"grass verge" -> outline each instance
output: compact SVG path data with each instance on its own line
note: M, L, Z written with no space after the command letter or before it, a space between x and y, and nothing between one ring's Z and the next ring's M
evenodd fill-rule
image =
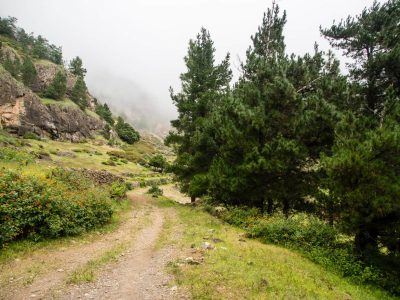
M177 206L178 217L184 226L184 234L180 246L187 249L188 256L198 257L200 254L203 258L199 264L192 264L182 263L182 260L171 263L168 270L175 275L176 283L190 291L194 299L336 299L392 299L390 295L380 290L360 285L356 285L324 269L295 252L281 247L265 244L255 240L243 239L244 232L237 228L230 226L200 210L189 206ZM214 250L203 250L202 246L205 241L214 246Z

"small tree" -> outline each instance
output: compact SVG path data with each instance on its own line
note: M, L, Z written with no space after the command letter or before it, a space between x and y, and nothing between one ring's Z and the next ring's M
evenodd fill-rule
M139 134L132 126L127 123L126 124L122 118L123 117L118 117L118 120L116 125L115 128L118 135L121 139L129 144L132 144L136 142L140 139L140 135Z
M67 80L66 76L63 71L59 70L56 74L51 84L49 85L44 93L44 96L50 98L57 100L59 100L63 98L66 92L67 88Z
M32 61L29 57L26 57L23 62L21 70L22 72L22 78L23 82L26 86L30 86L35 80L37 76L37 72L35 67Z
M156 169L157 171L162 172L164 171L168 164L166 159L163 155L159 154L155 154L157 155L152 156L149 161L148 164L152 167Z
M107 123L104 127L102 131L102 134L105 139L109 140L111 136L110 132L111 130L111 128L109 124Z
M96 113L104 120L109 124L112 126L114 125L114 120L111 112L107 104L105 102L104 105L99 104L97 105L96 106Z
M0 33L1 35L5 35L13 38L15 36L16 30L16 26L15 24L17 20L15 17L9 17L5 18L0 18Z
M83 69L83 63L81 58L77 56L72 60L71 61L69 65L69 69L71 72L72 73L77 76L83 77L86 75L87 71L84 67Z
M71 92L71 100L74 102L83 110L88 106L87 97L87 89L86 85L82 76L79 76L76 81L74 86Z
M19 77L21 69L21 64L19 60L20 59L14 58L16 59L12 59L7 56L3 58L3 63L2 61L3 66L14 78L19 79Z

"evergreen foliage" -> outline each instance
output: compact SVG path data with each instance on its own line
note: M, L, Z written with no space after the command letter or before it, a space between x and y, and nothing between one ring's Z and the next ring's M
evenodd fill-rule
M7 70L14 78L18 80L20 79L21 67L21 63L19 59L18 58L12 59L10 57L6 56L2 58L2 64L5 70Z
M51 84L49 85L44 93L44 96L53 99L57 100L61 100L64 96L66 92L67 88L67 79L65 74L63 71L59 70L56 74Z
M400 17L400 1L389 1L381 5L376 2L371 8L365 10L357 17L350 17L336 25L322 31L334 47L344 50L347 55L354 59L354 64L350 65L350 84L355 91L355 107L345 112L336 129L336 140L330 156L323 157L322 162L327 175L326 183L333 198L337 200L333 208L343 228L347 231L355 234L356 248L361 251L368 249L376 251L379 245L385 245L390 252L400 253L400 224L399 185L400 163L398 159L400 152L399 133L400 67L400 42L398 21Z
M21 46L26 55L29 55L35 58L40 59L46 59L60 65L63 64L62 53L62 48L49 43L48 40L41 36L40 35L36 37L31 33L29 34L25 32L25 30L16 26L17 19L13 17L1 18L0 16L0 34L8 37L18 42Z
M23 83L27 86L30 86L35 80L37 76L37 72L35 67L32 61L29 57L25 57L24 61L21 68L22 75L22 79Z
M182 190L189 193L191 197L196 197L206 193L206 190L198 189L193 194L193 189L189 190L192 181L196 176L200 176L208 171L209 166L218 149L217 142L214 135L214 127L210 120L212 117L214 107L217 107L229 90L229 83L231 79L231 72L229 68L229 55L219 64L215 64L215 49L209 33L206 29L202 28L196 39L189 42L188 54L185 58L185 62L187 71L180 76L182 83L182 87L180 93L175 93L171 88L171 98L177 107L179 115L178 119L171 122L176 131L170 133L166 140L167 145L174 145L177 154L177 158L172 168L179 179L181 184Z
M77 76L83 77L85 76L87 71L85 70L87 69L83 68L83 63L81 58L77 56L71 61L69 65L69 69L72 73L73 74Z
M84 80L82 76L78 76L78 77L71 92L71 100L74 102L83 110L88 106L87 92L87 88Z
M17 19L14 17L8 17L4 18L0 18L0 34L3 35L13 38L15 35L17 29L16 24Z
M151 157L148 162L148 165L152 167L156 170L160 172L163 172L166 168L168 165L168 163L166 159L163 155L159 154L156 154Z
M169 134L166 143L174 145L177 157L172 167L185 192L193 198L204 195L227 205L243 205L271 213L279 210L287 217L294 212L311 212L326 222L355 237L355 247L363 256L372 252L379 256L383 247L387 255L395 256L400 254L400 207L399 203L400 147L399 135L400 107L400 39L398 21L400 17L400 1L390 0L383 4L374 3L372 7L364 9L359 16L348 18L321 31L335 48L340 49L354 61L348 65L350 75L342 75L338 61L331 52L321 52L316 44L313 53L300 56L286 54L283 32L287 17L275 3L265 14L261 25L252 38L252 43L241 66L242 72L233 89L229 88L230 74L228 57L219 65L214 64L214 48L208 32L203 29L196 41L190 41L188 53L185 59L187 72L181 75L182 87L181 93L170 92L179 113L178 119L171 122L175 130Z
M139 141L140 137L139 133L130 125L124 121L122 117L118 117L117 124L115 125L115 129L118 135L121 139L122 140L129 144L133 144L138 141Z
M96 106L95 112L104 120L110 125L112 126L114 125L114 121L112 113L106 103L102 104L104 105L98 104Z

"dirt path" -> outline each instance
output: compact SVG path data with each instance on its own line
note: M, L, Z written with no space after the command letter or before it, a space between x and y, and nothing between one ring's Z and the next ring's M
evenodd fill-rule
M168 198L172 199L177 202L183 204L191 203L191 198L181 193L178 188L175 184L167 184L169 185L164 185L161 187L163 191L163 195L167 197Z
M9 283L1 287L0 299L77 299L81 298L94 299L178 299L187 298L179 294L176 288L168 285L172 278L164 272L165 264L174 258L176 254L172 246L156 251L156 244L162 232L165 218L163 210L151 204L150 198L144 194L144 190L138 190L129 196L136 204L129 218L114 232L107 235L96 241L85 244L73 245L65 249L57 249L43 253L39 251L25 259L14 262L7 267L10 273L8 277ZM78 285L65 284L72 273L92 260L97 258L117 244L125 243L128 247L115 262L110 263L100 270L95 282ZM49 268L40 271L31 282L23 284L14 280L17 276L25 273L42 262ZM0 275L7 278L6 269L0 271Z

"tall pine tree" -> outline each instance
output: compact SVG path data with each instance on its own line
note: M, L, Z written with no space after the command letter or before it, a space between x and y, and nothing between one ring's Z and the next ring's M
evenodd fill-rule
M218 149L214 136L214 130L209 121L214 109L228 93L231 74L229 67L229 55L219 64L215 64L215 49L209 33L206 29L202 28L200 33L195 40L191 40L185 62L187 71L180 76L182 87L180 93L175 93L171 88L171 97L177 108L179 114L178 119L170 122L176 131L170 133L166 140L167 144L175 146L177 158L173 165L173 170L180 181L182 190L190 195L193 200L207 192L208 183L207 174L210 164Z

